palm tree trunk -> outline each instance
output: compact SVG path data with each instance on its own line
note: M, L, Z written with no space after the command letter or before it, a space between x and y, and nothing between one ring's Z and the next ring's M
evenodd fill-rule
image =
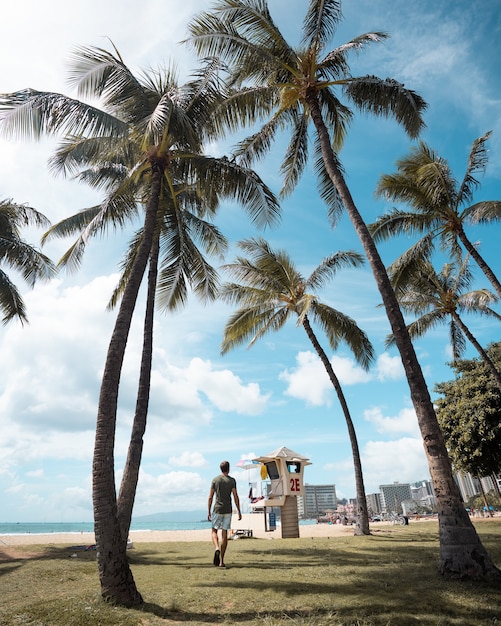
M456 232L460 240L469 254L475 261L496 291L499 297L501 297L501 284L497 278L493 271L480 254L475 246L471 242L462 228Z
M117 512L114 463L114 451L118 395L121 372L128 336L138 294L150 254L160 195L162 168L153 166L151 185L151 193L146 212L142 239L125 288L110 341L103 374L98 407L92 475L93 485L94 528L96 540L98 566L102 595L104 599L128 607L137 606L143 603L142 597L136 587L127 559L126 549L127 541L122 535Z
M356 433L342 388L338 379L327 356L318 341L312 329L307 316L303 318L303 326L310 340L321 360L328 374L330 380L336 391L347 424L354 465L355 475L357 506L357 510L355 531L354 535L369 535L370 532L367 505L361 461Z
M336 188L365 251L385 307L387 316L401 357L422 437L436 496L439 520L440 552L439 568L442 573L465 578L501 577L501 573L495 566L484 547L463 505L458 488L453 478L451 465L443 438L424 377L402 315L400 308L383 263L368 229L355 204L338 165L330 143L330 139L314 90L305 96L319 139L326 170Z
M155 299L158 271L159 239L157 234L153 240L149 263L147 296L143 335L143 346L136 406L128 452L121 483L118 499L118 515L123 539L127 540L129 533L138 480L143 447L143 438L146 428L149 402L153 346L153 330Z
M479 343L466 325L454 310L451 314L454 320L468 339L472 344L480 355L482 359L489 369L501 391L501 375L495 365L486 352Z

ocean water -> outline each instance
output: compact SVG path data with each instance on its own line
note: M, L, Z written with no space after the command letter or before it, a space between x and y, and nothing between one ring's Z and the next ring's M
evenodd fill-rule
M0 523L0 535L27 534L75 533L88 532L93 532L94 526L92 522L58 523L44 522L46 523ZM206 521L192 522L183 522L135 521L133 520L131 524L131 530L187 530L210 529L210 523Z
M0 535L29 534L73 533L78 534L84 532L93 532L94 527L92 522L83 522L59 523L46 522L42 523L0 523ZM131 530L141 531L168 530L191 530L210 529L211 525L209 521L191 521L183 522L161 521L146 521L142 520L138 521L133 520L131 524ZM300 520L300 525L316 523L316 520Z

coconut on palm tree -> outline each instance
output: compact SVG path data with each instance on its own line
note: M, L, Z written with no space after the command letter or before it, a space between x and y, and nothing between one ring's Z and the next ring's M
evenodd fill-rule
M32 288L38 280L47 280L54 276L55 268L51 260L33 246L24 241L21 237L21 228L31 226L46 227L51 223L44 215L31 207L16 203L11 200L0 200L0 309L3 313L3 325L16 318L23 323L28 323L26 307L20 291L9 276L8 269L18 272L25 282Z
M182 199L179 186L196 187L205 198L205 206L214 208L219 199L230 196L240 202L256 222L266 224L277 218L279 208L274 196L254 172L224 158L216 159L203 155L203 144L211 135L212 109L220 97L217 64L209 64L189 82L180 86L172 72L153 72L138 79L125 64L119 54L96 48L81 48L76 51L71 72L72 82L81 96L99 100L101 108L60 94L26 90L3 97L2 130L17 135L37 137L43 133L62 134L65 139L55 161L72 173L84 165L83 178L110 191L102 205L81 213L60 226L60 230L82 227L81 234L66 256L66 262L78 263L89 237L111 225L120 226L137 212L138 202L144 207L144 220L124 275L119 307L106 358L99 399L93 465L93 494L96 543L102 596L129 607L143 602L127 562L124 516L119 515L115 485L114 448L118 395L123 359L139 289L147 267L159 243L163 199L177 207L171 215L179 216ZM182 284L173 277L172 266L166 265L163 279L165 291L174 290ZM193 276L193 284L203 281L203 273ZM141 394L144 416L147 394ZM143 373L152 366L144 363ZM181 298L182 289L173 300Z
M235 262L224 266L239 282L225 284L221 291L223 299L239 307L225 325L222 349L222 354L250 339L250 345L269 332L281 329L292 316L297 316L297 325L303 327L322 363L337 394L347 425L354 463L357 505L356 535L370 535L367 506L360 455L356 433L342 387L329 359L313 330L310 320L320 326L328 339L330 346L334 351L342 341L350 348L356 360L366 370L373 359L373 348L365 333L359 328L354 320L340 311L321 302L315 294L342 267L357 267L363 263L363 257L353 252L339 252L328 257L306 278L299 272L286 252L272 250L267 242L261 238L241 241L239 245L250 257L238 257Z
M481 269L501 298L501 284L492 269L480 253L477 245L471 241L465 230L465 226L477 223L488 223L501 219L501 201L490 200L473 203L474 192L480 184L476 175L483 172L487 164L486 142L491 134L487 133L472 143L465 175L460 183L456 180L447 161L422 141L409 154L397 162L397 173L381 175L375 194L391 201L401 202L409 205L409 210L392 209L380 217L369 227L376 242L398 235L412 235L416 233L424 233L423 237L391 265L390 270L395 277L398 273L405 276L406 268L416 260L430 259L437 240L442 251L448 253L457 261L463 256L460 243Z
M405 312L419 316L406 327L412 339L419 338L439 325L449 322L449 336L454 361L460 358L466 347L466 339L474 346L501 390L501 374L464 321L464 314L472 313L501 320L501 316L489 305L498 302L498 297L487 289L468 290L473 279L466 258L459 267L453 263L446 263L438 274L430 262L425 260L416 261L407 273L407 281L395 290L401 306ZM392 335L387 342L390 346L395 340Z
M189 42L201 56L220 57L228 66L233 91L218 117L219 125L233 129L265 120L263 126L249 138L241 142L236 154L247 164L267 153L279 132L289 127L291 138L282 164L283 194L291 193L304 170L308 158L309 122L313 122L317 169L320 175L320 191L331 207L331 216L335 218L345 209L362 244L377 284L402 361L420 428L437 500L440 538L440 571L465 578L489 576L499 577L500 573L486 552L462 503L458 487L454 481L446 448L426 383L393 289L371 234L353 199L344 177L338 154L353 114L349 106L380 117L394 117L411 137L416 137L424 125L422 115L426 105L421 97L395 80L371 75L356 77L351 76L348 60L349 54L386 39L387 34L379 32L366 33L332 49L327 47L342 18L340 0L310 0L304 19L300 44L296 47L289 44L273 20L266 0L217 0L210 11L199 14L189 25Z

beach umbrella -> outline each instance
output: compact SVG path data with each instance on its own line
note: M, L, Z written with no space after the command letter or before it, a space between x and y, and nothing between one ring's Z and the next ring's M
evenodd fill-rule
M245 470L255 469L261 465L262 464L258 461L254 459L244 459L237 462L236 465L238 467Z

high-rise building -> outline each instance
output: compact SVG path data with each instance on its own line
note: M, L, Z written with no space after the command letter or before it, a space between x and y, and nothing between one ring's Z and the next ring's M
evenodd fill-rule
M370 516L378 514L382 512L381 495L380 493L374 493L366 495L367 508Z
M301 517L315 517L327 511L332 511L337 509L337 502L335 484L318 485L304 484L304 496L298 496L298 512Z
M401 512L402 506L401 507L402 502L411 500L412 498L410 484L406 483L402 483L394 482L396 483L385 485L380 485L379 487L381 495L381 502L383 511L388 512Z
M463 502L468 501L472 497L480 493L480 489L478 479L469 473L457 472L455 476L455 480L459 488Z
M461 495L463 501L466 502L471 498L481 493L480 480L485 493L495 489L495 485L494 481L497 481L498 485L501 486L500 474L496 475L478 478L469 473L459 471L455 475L455 480L458 485Z

